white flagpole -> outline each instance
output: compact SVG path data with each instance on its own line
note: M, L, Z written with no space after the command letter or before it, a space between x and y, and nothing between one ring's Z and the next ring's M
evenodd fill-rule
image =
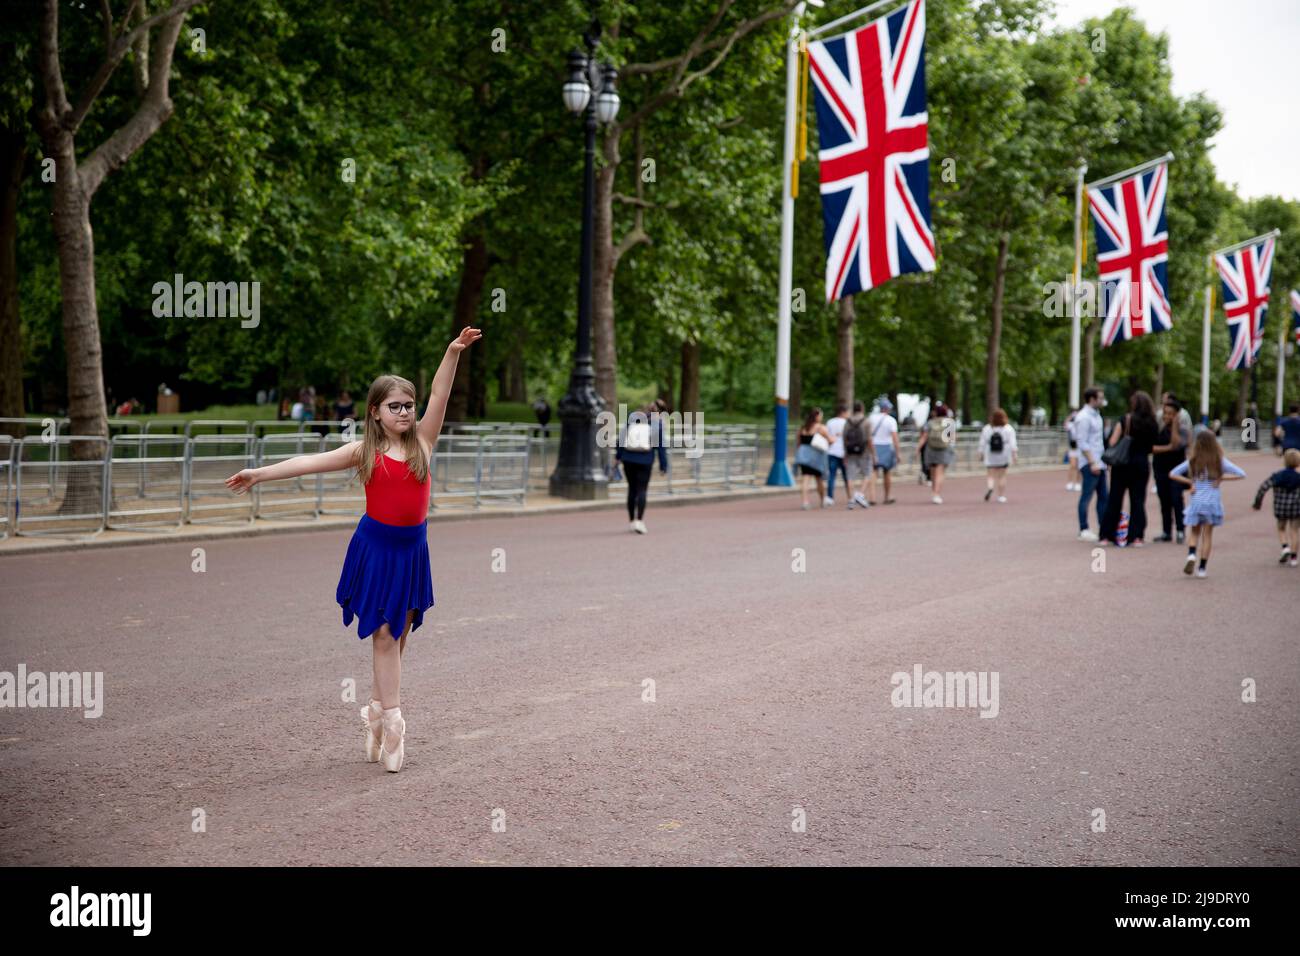
M1127 178L1138 173L1143 172L1155 166L1173 161L1175 157L1174 152L1170 151L1162 156L1138 165L1123 171L1087 184L1089 190L1102 187L1118 180Z
M1283 393L1285 381L1286 349L1287 340L1288 322L1283 320L1279 338L1278 361L1275 406L1275 418L1281 418L1284 408Z
M773 459L766 485L793 487L793 475L787 461L787 443L790 355L794 200L792 194L792 177L795 152L799 46L798 20L803 8L798 6L793 15L793 26L787 44L787 69L781 236L779 271L779 295L774 413L775 417Z
M1204 296L1203 340L1202 347L1200 407L1202 423L1208 425L1209 415L1210 336L1211 332L1211 302L1214 277L1214 257L1212 253L1207 261L1208 275Z
M1078 309L1078 293L1081 277L1082 261L1083 200L1084 182L1087 166L1081 159L1077 173L1075 218L1074 227L1074 268L1069 299L1071 319L1070 375L1069 396L1071 411L1080 408L1080 372L1081 324Z

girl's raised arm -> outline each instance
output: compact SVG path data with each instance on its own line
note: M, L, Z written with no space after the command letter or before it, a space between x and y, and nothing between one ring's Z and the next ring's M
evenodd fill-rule
M260 468L244 469L224 481L234 494L242 494L261 482L343 470L356 465L362 442L354 441L324 453L298 456Z
M482 337L481 330L466 326L449 346L435 375L425 413L418 423L418 435L432 448L440 434L451 389L453 384L460 353Z

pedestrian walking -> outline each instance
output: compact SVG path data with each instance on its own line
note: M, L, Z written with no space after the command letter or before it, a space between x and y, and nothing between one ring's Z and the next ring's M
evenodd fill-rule
M987 502L996 491L998 503L1006 503L1005 489L1008 467L1017 461L1018 451L1015 432L1004 409L998 407L990 417L990 421L982 429L978 445L986 468L987 489L984 498Z
M932 489L932 503L943 504L942 491L946 469L953 464L955 457L957 426L944 402L936 402L931 409L929 418L921 435L917 450L924 464L928 468Z
M648 494L648 487L655 458L658 457L661 475L667 475L669 465L661 415L666 405L662 399L656 399L632 415L620 432L615 458L623 466L627 483L627 508L631 531L641 534L647 533L644 517Z
M1300 449L1300 403L1290 403L1288 415L1278 420L1277 424L1274 429L1274 435L1281 443L1282 454L1291 449Z
M1300 564L1300 449L1291 448L1285 451L1283 458L1284 467L1271 475L1259 486L1252 508L1260 511L1264 497L1271 488L1273 492L1273 508L1281 550L1280 563L1288 563L1292 568Z
M408 379L384 374L373 381L366 402L367 426L363 438L324 453L299 456L261 468L245 469L226 479L226 485L238 495L263 482L355 468L366 494L366 509L350 540L335 593L346 627L357 618L359 638L372 637L373 691L369 705L360 710L365 729L365 757L368 762L382 762L387 771L399 772L403 763L405 722L400 709L401 658L408 634L421 626L425 611L434 605L427 535L431 455L442 425L460 354L482 336L480 330L466 327L447 348L432 385L430 398L422 418L416 419L416 388Z
M883 486L883 503L887 505L895 502L891 494L892 471L897 467L900 456L898 435L899 431L898 423L891 413L894 407L888 398L881 398L878 404L877 411L868 418L868 429L871 437L873 468L869 489L869 504L876 504L875 476L878 471L881 475Z
M847 509L851 510L856 506L865 509L871 505L865 494L872 475L872 447L870 442L868 421L863 401L854 401L852 414L847 418L842 435L842 441L845 449L844 462L851 495ZM853 491L853 484L856 480L857 488Z
M833 506L835 481L837 470L843 477L846 496L851 500L852 491L845 467L845 448L842 438L849 406L842 402L836 405L836 414L825 424L830 438L830 446L827 453L829 472L825 504L827 506Z
M799 433L799 443L795 460L801 475L801 505L804 510L808 510L810 506L808 499L809 479L815 479L818 500L821 507L826 507L826 497L824 492L825 478L828 469L827 456L830 445L830 436L827 428L822 422L822 409L814 406L806 415Z
M1205 430L1196 435L1189 457L1171 471L1170 477L1193 488L1184 516L1184 522L1191 540L1184 566L1184 573L1190 575L1195 567L1196 577L1203 578L1207 576L1207 563L1211 553L1213 530L1225 521L1219 484L1225 480L1237 480L1245 477L1245 472L1225 457L1217 439L1211 431Z

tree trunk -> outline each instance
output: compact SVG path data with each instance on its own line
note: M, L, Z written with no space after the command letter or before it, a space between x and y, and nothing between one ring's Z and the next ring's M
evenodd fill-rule
M1240 424L1247 416L1247 407L1249 399L1251 375L1249 371L1244 371L1240 373L1240 382L1235 412L1235 423Z
M1009 233L1003 232L999 237L995 268L991 314L991 325L986 362L986 418L991 418L992 413L1000 404L998 364L1002 325L1006 270L1010 237Z
M500 400L517 403L527 403L527 392L524 353L524 334L520 328L513 337L507 358L503 365L504 370Z
M964 424L968 424L972 422L973 418L970 407L970 381L969 374L964 371L961 374L961 405L960 414L961 420Z
M102 374L102 352L96 302L93 235L90 220L90 201L81 188L75 167L71 161L72 142L68 136L69 162L59 164L53 199L53 230L57 241L62 295L62 313L67 365L70 430L74 435L107 436L106 408ZM96 458L102 450L90 445L74 451L73 459Z
M453 338L459 335L461 330L475 324L488 269L488 253L482 223L476 222L470 226L471 233L463 238L465 242L462 267L454 308L451 334ZM455 377L449 397L445 419L448 423L463 422L474 413L473 405L478 404L478 391L472 380L476 370L472 354L483 350L471 350L471 360L458 363Z
M846 295L839 300L837 332L838 336L838 356L837 401L851 407L855 397L854 338L854 324L855 318L854 299L853 295Z
M1019 424L1022 426L1030 425L1032 418L1032 396L1029 389L1023 389L1021 396L1021 406L1019 420Z
M16 216L19 188L23 177L27 150L26 130L6 128L0 132L0 417L23 417L25 411L23 397L23 360L19 306L16 252L17 224ZM0 426L0 432L22 437L21 426Z
M950 371L947 375L944 403L951 409L957 409L959 397L958 386L958 378L956 374Z
M1165 364L1162 360L1157 366L1153 398L1158 412L1161 406L1161 401L1164 389L1163 384L1164 380Z
M681 345L681 364L680 397L678 409L683 415L699 411L700 395L700 343L686 340Z
M1056 427L1059 421L1058 412L1059 405L1058 392L1058 385L1057 380L1053 379L1049 381L1049 422L1051 426Z

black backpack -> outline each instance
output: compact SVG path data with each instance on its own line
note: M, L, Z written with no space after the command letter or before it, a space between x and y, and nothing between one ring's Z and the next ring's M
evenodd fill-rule
M989 451L993 454L999 454L1003 452L1003 437L999 429L992 429L989 443Z
M846 423L842 436L847 454L856 456L865 453L867 438L864 418L859 419L849 418Z

